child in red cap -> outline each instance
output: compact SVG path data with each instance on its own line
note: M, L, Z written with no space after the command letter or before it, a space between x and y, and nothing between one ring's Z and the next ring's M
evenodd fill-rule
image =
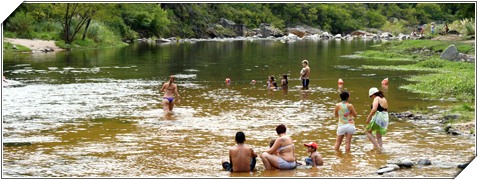
M323 164L323 160L321 155L317 151L317 147L318 147L316 143L314 142L309 142L311 143L307 143L303 145L307 147L307 151L311 153L310 154L305 160L307 166L311 165L311 166L315 167L318 166L322 166Z

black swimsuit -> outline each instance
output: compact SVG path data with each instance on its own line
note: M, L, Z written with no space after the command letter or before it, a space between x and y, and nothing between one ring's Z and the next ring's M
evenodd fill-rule
M383 111L387 111L387 109L382 107L379 102L377 109L377 111L382 112ZM371 105L371 109L373 109L373 105Z

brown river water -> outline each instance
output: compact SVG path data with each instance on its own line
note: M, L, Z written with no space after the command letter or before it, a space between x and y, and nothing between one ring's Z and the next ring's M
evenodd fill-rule
M374 150L362 131L365 127L365 120L370 108L371 100L367 95L369 88L375 86L384 91L389 103L389 112L401 112L413 109L449 105L456 102L428 100L421 94L414 94L398 87L410 83L404 79L418 72L408 72L362 69L361 65L395 65L411 63L404 61L384 61L342 57L368 49L381 42L360 40L346 41L300 41L290 44L272 40L256 41L204 42L172 44L136 43L124 48L64 51L50 54L29 54L3 55L4 74L8 80L2 87L2 143L24 143L16 146L3 146L2 177L259 177L454 177L461 171L455 166L466 162L476 154L475 137L447 135L442 129L442 125L431 122L427 124L419 124L391 117L388 133L384 138L384 149L381 153ZM246 142L258 153L266 150L270 139L276 137L275 126L282 123L288 127L287 132L295 141L297 156L301 162L308 154L303 144L312 141L319 145L318 151L324 158L324 166L313 168L302 166L289 171L266 170L259 158L254 173L230 173L222 170L220 160L228 157L228 148L235 145L234 136L237 131L243 131L246 135ZM351 153L335 152L333 148L336 136L337 121L332 114L335 103L339 102L337 78L342 78L346 89L351 92L350 102L354 105L359 115L356 120L357 134L353 136ZM175 74L182 100L174 109L173 115L164 115L162 108L159 88L170 74ZM374 173L389 161L406 157L415 162L422 158L431 159L432 165L402 169L383 175ZM266 91L265 83L269 75L274 75L278 83L283 73L290 74L288 90ZM299 75L303 58L309 60L311 72L310 90L301 90ZM380 81L388 76L389 84L387 89L382 89ZM226 77L230 77L233 83L227 87L224 82ZM249 84L254 78L258 84Z

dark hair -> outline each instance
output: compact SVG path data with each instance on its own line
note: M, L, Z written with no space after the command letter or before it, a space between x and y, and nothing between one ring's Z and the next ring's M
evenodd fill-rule
M277 139L271 139L269 145L270 148L273 146L276 140Z
M281 134L286 132L286 126L283 124L281 124L277 126L276 129L277 134Z
M341 100L344 101L348 100L349 96L350 96L348 92L346 91L342 91L340 95Z
M237 132L235 137L235 141L238 143L244 143L246 139L245 136L246 135L242 132Z
M270 79L273 81L275 81L274 76L270 76Z
M379 90L379 91L373 94L374 95L378 96L382 98L384 98L385 97L382 91Z
M285 73L283 76L283 77L285 80L285 85L288 85L288 77Z

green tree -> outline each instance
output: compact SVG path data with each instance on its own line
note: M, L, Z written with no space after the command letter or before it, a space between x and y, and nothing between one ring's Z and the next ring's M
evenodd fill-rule
M5 28L9 31L16 32L19 37L26 38L31 38L33 37L32 32L33 34L34 24L35 20L33 16L26 12L21 11L23 12L16 13L14 17L9 18L9 22Z
M52 14L61 22L63 28L62 37L66 44L70 44L74 41L77 34L90 19L93 15L95 11L95 6L92 4L68 3L57 3L52 6L53 10Z

